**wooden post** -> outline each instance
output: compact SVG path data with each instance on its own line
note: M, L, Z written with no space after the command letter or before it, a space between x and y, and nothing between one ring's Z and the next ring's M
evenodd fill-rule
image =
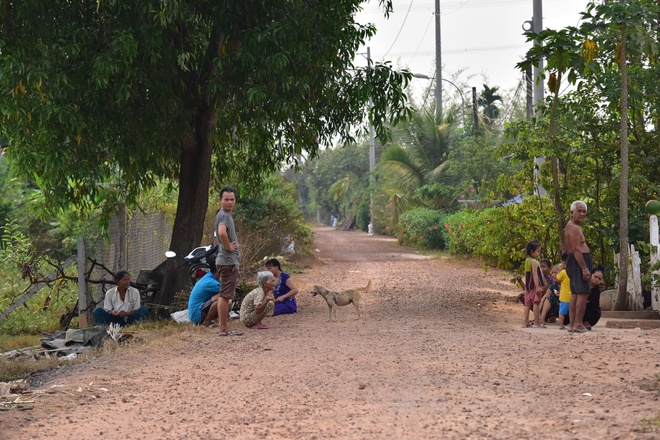
M118 238L117 267L113 268L116 270L127 270L127 216L126 207L123 201L119 205L119 210L117 214L118 222Z
M77 255L78 277L78 299L79 321L79 328L88 328L87 311L87 287L85 279L86 263L84 241L82 235L79 235L77 242Z
M660 243L659 234L658 217L655 215L651 215L649 220L650 226L650 243L652 247L650 254L650 262L652 266L660 261ZM660 283L652 281L651 288L651 308L656 311L660 311ZM653 275L660 276L660 269L653 271Z
M630 311L639 311L643 310L643 299L641 283L641 271L640 273L641 260L639 256L639 252L635 250L634 245L629 245L629 261L628 292L630 300Z

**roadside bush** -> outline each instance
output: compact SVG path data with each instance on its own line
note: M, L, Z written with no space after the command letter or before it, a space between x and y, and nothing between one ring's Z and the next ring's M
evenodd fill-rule
M531 240L539 240L543 246L542 255L558 263L559 257L556 250L560 248L560 239L557 234L553 208L549 198L530 197L519 204L480 210L468 210L455 213L446 217L443 230L448 249L453 254L459 256L473 256L481 258L485 264L496 266L505 269L517 269L525 258L525 244Z
M293 184L285 182L280 176L275 176L269 187L254 195L249 195L240 198L234 213L241 252L241 266L247 269L260 264L264 256L280 255L286 251L293 242L296 254L308 254L311 250L313 239L313 229L306 225L302 211L298 204L297 193Z
M52 332L58 329L60 317L75 306L77 298L77 290L74 284L72 288L66 283L55 283L51 286L46 286L0 323L0 333L9 335L32 334L43 332ZM0 273L4 274L0 280L0 313L5 311L8 307L23 294L30 285L30 278L38 279L43 277L39 273L40 258L26 236L18 230L17 226L9 222L5 227L5 232L0 241Z
M443 233L444 220L447 216L443 212L427 208L416 208L402 214L396 227L396 235L400 243L417 247L431 249L445 249L445 243Z

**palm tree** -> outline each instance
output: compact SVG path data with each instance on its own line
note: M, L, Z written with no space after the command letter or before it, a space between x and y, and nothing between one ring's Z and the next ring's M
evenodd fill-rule
M453 136L454 122L452 113L443 116L443 120L436 124L435 115L428 109L415 111L410 120L398 126L393 133L394 142L383 154L376 170L377 174L386 182L385 189L388 195L390 205L396 200L397 212L401 209L419 203L439 210L452 201L440 196L437 187L444 172L450 166L447 160ZM426 191L418 191L426 187Z
M498 86L490 87L483 83L484 88L478 99L478 105L483 108L483 119L485 124L489 127L493 125L500 115L500 108L495 104L497 101L504 102L501 96L497 94L499 88Z

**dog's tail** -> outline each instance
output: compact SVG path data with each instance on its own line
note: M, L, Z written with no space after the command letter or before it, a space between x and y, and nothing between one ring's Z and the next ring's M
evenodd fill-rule
M365 287L362 288L358 288L355 290L360 291L368 292L371 290L372 284L372 280L370 279Z

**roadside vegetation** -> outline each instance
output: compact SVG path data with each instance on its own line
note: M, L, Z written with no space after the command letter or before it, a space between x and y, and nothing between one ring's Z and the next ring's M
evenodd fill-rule
M432 99L408 103L404 93L412 74L383 65L351 70L355 49L374 29L350 27L358 1L322 2L331 11L344 14L327 23L327 38L303 38L306 42L292 41L286 29L302 29L298 19L310 26L304 1L296 11L282 11L282 23L270 18L250 32L223 22L233 6L217 5L208 15L173 7L157 20L123 21L113 8L144 8L144 13L160 9L160 2L145 1L131 6L103 2L97 11L86 11L82 45L107 58L86 59L84 49L59 46L57 20L66 21L69 11L63 2L30 0L23 14L7 14L2 55L25 54L25 71L2 62L0 85L10 98L0 103L2 152L0 160L0 312L65 258L75 254L79 234L90 244L107 238L107 221L122 200L130 210L164 213L173 223L172 250L186 253L211 232L219 188L230 183L240 196L235 214L245 266L254 271L265 256L274 256L294 242L296 254L312 252L313 225L337 216L341 225L396 237L400 243L430 251L445 251L461 258L481 258L485 264L519 272L527 240L541 240L544 256L557 263L562 250L561 234L571 201L583 199L590 207L584 233L597 263L606 265L610 287L615 277L613 255L633 243L646 264L650 250L646 201L660 198L659 154L660 86L657 3L645 0L589 6L579 27L549 31L528 37L544 42L518 66L525 70L541 55L547 59L544 76L550 95L529 119L524 115L524 82L510 92L480 81L476 110L450 89L439 118ZM76 312L76 282L63 278L45 288L0 323L0 350L34 344L41 333L60 329L62 316ZM234 30L213 64L227 70L203 84L194 82L208 74L206 54L214 47L207 31L223 24ZM53 61L97 66L90 80L86 71L62 69L58 63L30 71L32 50L72 54ZM45 92L50 75L67 84L91 115L102 115L87 127L65 93L61 97ZM101 14L124 36L109 48L90 38ZM179 22L191 22L191 46L171 55L168 37L179 41L179 32L169 32ZM375 101L367 116L376 127L376 168L370 173L365 109L371 96ZM293 46L300 59L291 61L302 71L294 87L306 93L292 97L287 52ZM22 27L33 30L53 26L53 33L40 36L45 44L35 45L20 36ZM31 13L39 3L48 6L56 19L45 21ZM152 87L172 99L157 103L138 91ZM452 79L465 93L476 80L457 74ZM150 26L141 35L156 40L133 42L132 26ZM137 48L160 47L163 55L147 59ZM197 162L181 159L184 150L199 153ZM546 159L535 178L534 161L538 156ZM80 32L77 20L60 32ZM324 99L327 94L347 97L342 103ZM213 103L209 112L199 110L198 102ZM56 110L64 122L56 122L50 112ZM314 43L324 43L322 57ZM133 81L148 86L129 89ZM107 97L114 86L119 96ZM338 52L333 40L345 45Z
M660 198L660 158L657 153L660 110L657 54L660 48L657 31L658 4L640 0L629 3L590 4L579 27L545 31L540 35L528 34L529 40L540 39L544 44L531 50L519 67L525 70L541 55L548 60L543 74L549 95L530 118L524 117L524 83L516 90L500 92L496 86L484 84L477 100L479 108L473 118L462 117L473 112L459 97L448 95L441 118L436 120L432 98L416 104L411 118L393 128L393 141L376 147L375 182L368 182L368 141L321 153L298 179L300 193L306 195L307 215L318 215L327 225L331 214L367 232L370 196L373 201L373 227L376 232L397 237L402 244L426 248L444 249L457 256L482 258L485 264L520 271L526 241L537 239L543 244L543 256L558 264L563 247L563 232L571 202L584 199L589 210L584 232L595 260L606 267L608 285L613 287L615 276L614 252L622 252L623 265L627 265L627 246L632 243L641 255L644 290L650 287L648 214L643 210L647 201ZM451 79L466 92L472 80L457 76ZM534 158L545 158L535 179ZM347 182L344 192L336 189L340 182ZM623 114L628 122L621 124Z

